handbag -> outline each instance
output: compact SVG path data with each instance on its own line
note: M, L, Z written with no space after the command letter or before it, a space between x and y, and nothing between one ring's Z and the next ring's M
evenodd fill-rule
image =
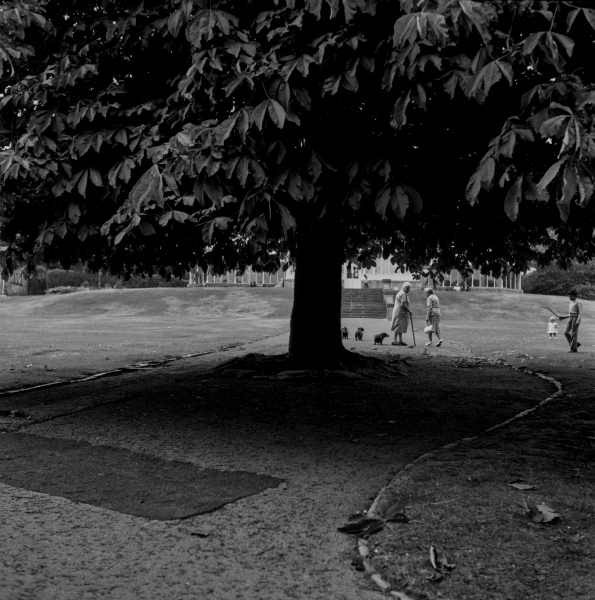
M426 334L435 332L434 331L434 329L432 325L429 325L424 328L424 333Z

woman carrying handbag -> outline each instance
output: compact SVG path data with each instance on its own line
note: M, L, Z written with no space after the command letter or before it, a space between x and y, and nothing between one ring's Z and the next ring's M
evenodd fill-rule
M437 347L442 346L442 341L440 327L440 305L438 297L434 294L434 290L431 288L426 288L425 291L427 298L427 311L426 322L427 326L424 329L424 333L428 334L429 341L424 345L429 346L433 346L432 335L435 334L438 339Z

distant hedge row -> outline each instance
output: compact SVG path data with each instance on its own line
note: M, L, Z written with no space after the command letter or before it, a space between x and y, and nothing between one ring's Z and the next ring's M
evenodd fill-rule
M61 269L50 269L45 273L38 271L30 281L30 294L43 294L48 290L59 288L77 288L84 287L95 288L108 286L114 288L145 288L168 287L186 287L189 281L172 278L169 282L162 276L144 277L133 277L126 281L116 276L86 272L82 271L68 271Z
M567 296L569 291L573 289L577 291L579 298L589 300L595 300L595 263L590 263L585 265L575 264L572 269L567 270L563 270L553 266L542 268L522 278L522 288L525 293Z

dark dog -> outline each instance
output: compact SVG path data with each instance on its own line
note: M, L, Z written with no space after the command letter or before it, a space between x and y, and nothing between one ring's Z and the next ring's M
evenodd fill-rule
M389 335L385 333L381 333L374 336L374 345L378 344L382 345L384 339L389 337Z
M344 326L341 330L341 339L348 339L348 329L345 327Z
M358 341L362 341L363 339L363 333L364 329L360 327L357 330L355 333L355 340Z

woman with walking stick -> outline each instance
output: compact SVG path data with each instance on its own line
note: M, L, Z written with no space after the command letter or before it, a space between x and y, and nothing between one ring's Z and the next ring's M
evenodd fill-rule
M391 345L402 346L406 346L407 344L403 342L402 335L407 332L411 312L409 308L409 302L408 293L411 287L409 281L402 284L402 289L396 294L392 317L391 330L394 331L394 340Z

